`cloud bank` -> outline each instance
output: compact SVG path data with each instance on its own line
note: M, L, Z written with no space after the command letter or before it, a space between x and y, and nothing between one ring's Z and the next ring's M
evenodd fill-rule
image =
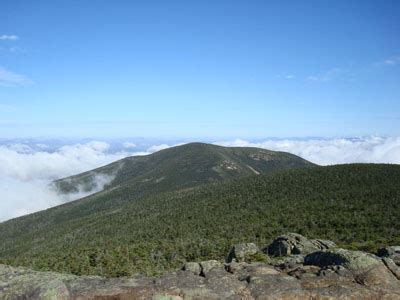
M95 168L136 153L122 151L111 153L109 152L110 145L104 142L93 141L88 143L63 146L52 152L47 152L43 150L34 150L31 146L19 143L0 146L0 189L1 193L0 208L0 221L2 221L29 213L48 208L62 203L80 198L94 192L100 191L112 178L96 177L96 184L94 190L89 192L79 191L78 193L66 195L58 195L49 185L53 180L69 176ZM46 145L38 144L36 149L47 149Z
M59 195L48 185L54 180L90 170L128 156L147 154L174 146L181 145L176 143L157 143L143 147L140 143L122 142L119 147L100 141L94 141L54 147L54 144L48 144L38 141L27 143L22 141L0 145L0 222L5 220L51 207L69 201L81 198L91 193L102 190L105 185L113 179L111 177L101 176L96 177L94 189L88 192L82 188L77 193L66 195ZM239 139L231 141L221 141L214 144L226 146L257 147L280 151L290 152L320 165L326 165L357 162L390 163L400 164L400 137L366 137L364 138L306 139L267 139L263 141L248 141Z
M274 140L267 140L260 142L251 142L243 140L226 141L218 142L215 144L226 146L253 147L258 147L272 150L289 152L297 155L317 164L324 165L351 163L389 163L400 164L400 137L368 137L364 138L346 138L324 139L318 139L296 140L292 139Z

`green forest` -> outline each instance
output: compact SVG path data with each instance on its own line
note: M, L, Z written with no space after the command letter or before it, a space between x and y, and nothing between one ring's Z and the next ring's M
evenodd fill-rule
M213 259L223 260L234 242L255 242L260 248L268 245L274 237L287 232L296 232L311 238L320 238L332 240L340 246L374 252L382 245L400 244L400 165L350 164L289 170L265 175L255 175L154 194L148 193L139 198L129 184L113 192L100 193L94 196L0 224L0 263L30 267L37 270L48 270L78 274L87 274L107 276L126 276L138 273L155 275L181 267L183 262Z

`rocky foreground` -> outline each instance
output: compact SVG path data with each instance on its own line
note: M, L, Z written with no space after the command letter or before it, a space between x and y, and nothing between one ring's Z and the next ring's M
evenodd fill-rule
M0 299L103 299L260 299L400 299L400 247L387 247L380 250L377 256L363 252L337 248L333 242L324 240L311 240L297 234L290 233L277 238L267 248L259 249L254 243L240 244L233 246L224 263L219 261L187 262L180 271L164 275L159 278L137 277L131 278L106 278L86 276L78 276L48 272L38 272L27 269L0 265Z

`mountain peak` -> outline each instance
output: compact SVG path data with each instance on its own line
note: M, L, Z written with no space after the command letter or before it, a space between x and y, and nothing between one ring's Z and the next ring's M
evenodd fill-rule
M259 148L239 147L225 147L212 144L194 142L161 150L148 155L128 157L105 166L94 170L56 181L55 186L63 193L77 192L82 190L89 191L96 185L96 181L99 176L110 178L107 188L115 188L127 185L136 186L138 190L146 189L150 186L160 191L190 187L200 184L253 175L267 174L283 170L313 166L313 164L295 155L283 152L277 152Z

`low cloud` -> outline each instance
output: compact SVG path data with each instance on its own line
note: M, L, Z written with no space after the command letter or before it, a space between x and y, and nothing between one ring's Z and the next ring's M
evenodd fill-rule
M350 163L391 163L400 164L400 137L366 137L364 138L346 138L324 139L318 139L296 140L292 139L272 140L267 140L260 142L251 142L243 140L226 141L218 142L215 144L226 146L253 147L258 147L272 150L289 152L295 154L315 163L322 165L326 165Z
M63 193L59 193L56 187L51 185L47 186L53 194L55 193L57 198L61 200L61 203L63 203L71 201L82 198L95 193L99 192L103 190L105 186L112 182L115 177L115 175L97 174L91 178L90 182L90 186L88 186L88 183L75 185L74 187L76 190L75 192ZM66 180L68 183L68 178Z
M127 149L132 148L138 147L137 146L137 145L131 142L125 142L122 144L124 148L129 148Z
M51 152L44 151L48 148L44 143L34 149L29 145L18 143L0 146L0 189L1 193L0 210L0 222L8 219L51 207L62 203L80 198L103 189L104 185L113 180L108 176L99 175L95 177L95 181L94 188L90 191L86 191L78 188L79 192L66 195L59 195L49 184L54 180L69 176L102 166L124 157L143 153L137 153L122 151L110 153L110 144L103 142L93 141L88 143L63 146ZM38 148L42 150L34 150Z
M151 153L166 149L171 147L170 145L166 144L161 144L159 145L154 145L148 148L147 151Z
M94 141L61 146L55 148L53 144L47 144L42 141L35 141L28 143L22 141L0 145L0 189L1 193L0 208L0 222L12 218L44 209L86 196L91 193L101 191L107 183L111 181L114 177L99 174L94 177L94 184L89 192L85 187L79 187L77 192L65 195L58 194L50 184L54 180L70 176L96 168L131 155L143 155L182 144L159 144L149 147L144 151L138 146L120 144L119 148L115 149L108 143L100 141ZM317 164L324 165L359 162L364 163L393 163L400 164L400 137L379 137L374 136L361 138L308 139L304 140L296 139L268 139L256 142L238 139L237 140L216 142L215 144L226 146L257 147L279 151L291 152Z

